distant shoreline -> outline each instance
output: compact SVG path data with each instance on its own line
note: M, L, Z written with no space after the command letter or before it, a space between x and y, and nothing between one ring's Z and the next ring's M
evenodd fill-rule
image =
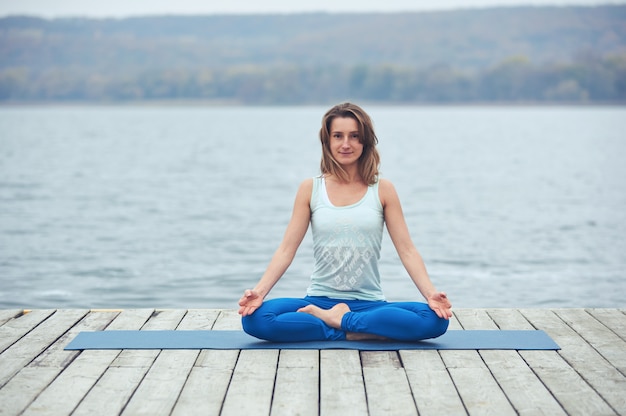
M87 107L210 107L321 107L335 104L339 102L348 101L357 102L363 105L383 107L473 107L481 108L490 107L588 107L626 107L626 101L610 102L555 102L537 101L503 102L499 101L465 102L401 102L373 101L357 99L346 99L344 100L314 103L251 103L216 100L149 100L115 101L60 100L46 101L0 101L0 108L17 107L74 107L78 106Z

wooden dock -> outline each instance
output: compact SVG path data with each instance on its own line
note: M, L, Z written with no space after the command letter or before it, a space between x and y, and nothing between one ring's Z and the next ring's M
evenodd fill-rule
M232 310L137 310L116 311L102 310L0 310L0 415L340 415L540 415L626 415L626 309L456 309L450 329L543 329L562 347L561 351L451 351L419 350L392 352L362 352L351 350L112 350L63 351L64 347L81 331L120 329L193 329L220 330L241 328L238 315Z

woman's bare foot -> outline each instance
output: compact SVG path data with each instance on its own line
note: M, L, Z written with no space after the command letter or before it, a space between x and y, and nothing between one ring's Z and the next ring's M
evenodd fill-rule
M308 305L302 308L298 309L298 312L302 312L310 314L322 320L329 326L336 329L341 329L341 325L342 319L346 312L350 312L348 305L344 303L340 303L327 310L318 307L314 305Z

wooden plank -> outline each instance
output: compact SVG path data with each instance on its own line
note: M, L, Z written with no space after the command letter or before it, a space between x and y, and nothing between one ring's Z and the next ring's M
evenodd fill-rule
M447 371L438 351L432 350L408 350L399 352L412 392L419 414L423 416L457 415L466 414L464 406L451 378Z
M613 392L607 390L616 387L614 381L624 380L621 375L574 331L551 311L535 309L522 309L522 313L535 328L546 331L562 348L557 354L567 365L553 357L547 356L552 360L548 362L538 362L537 355L529 351L523 355L526 360L537 373L541 372L541 377L561 403L567 412L571 414L600 414L607 415L616 413L608 401L606 396L613 397L624 391L617 390ZM576 382L575 377L571 374L574 370L585 382ZM563 380L568 380L569 384L565 384ZM609 376L605 381L604 376ZM618 397L615 401L621 401Z
M484 363L476 351L447 351L439 351L454 382L456 388L469 414L474 415L514 415L516 412Z
M580 345L575 353L569 355L570 360L576 358L577 371L583 372L585 378L618 414L626 414L626 371L626 343L583 310L560 309L555 312L586 344ZM581 357L585 357L584 363L579 362Z
M594 317L582 309L565 309L557 311L557 315L563 320L603 357L622 374L622 376L626 375L626 342L618 336L615 332L608 328Z
M615 309L588 309L587 311L593 316L621 338L621 339L626 341L626 316L621 310Z
M73 414L78 415L109 414L120 414L161 352L160 350L122 350L102 376L85 397ZM185 315L186 310L157 310L152 313L149 319L141 330L158 330L175 329Z
M282 350L280 354L271 413L273 415L317 415L319 411L319 350Z
M20 315L13 319L6 321L0 328L0 354L8 348L29 332L38 326L42 322L55 313L55 310L37 310L26 314Z
M72 327L40 355L34 359L30 366L38 366L36 367L48 366L64 368L80 354L80 351L67 351L63 349L82 331L102 331L120 314L116 312L105 312L103 313L88 313L82 320Z
M490 317L498 328L502 330L533 330L535 329L519 310L515 309L493 308L495 309L488 309L487 312Z
M474 351L447 351L439 351L442 358L467 411L471 414L486 414L511 414L516 413L505 395L493 378L478 352ZM475 329L494 329L494 324L491 319L487 319L481 314L477 314L474 309L454 309L454 316L457 321L451 320L449 329L465 329L465 325L471 326Z
M608 406L584 380L561 357L556 351L520 351L519 353L529 366L568 414L578 414L582 415L593 414L613 414ZM536 329L519 310L503 309L489 310L488 313L501 329L516 330L514 329L527 330ZM553 314L551 312L544 310L545 314Z
M625 414L619 400L624 390L624 311L616 309L533 310L490 309L486 310L458 309L449 328L497 329L544 329L562 346L562 351L479 351L400 351L400 361L394 353L363 352L334 350L314 351L244 351L230 350L176 351L128 354L117 351L65 351L61 348L81 329L98 329L110 322L109 329L172 329L241 329L240 317L232 310L157 311L147 325L142 324L153 314L151 310L125 311L111 322L114 312L53 311L46 317L34 310L24 329L16 322L30 314L8 319L4 324L18 339L0 355L0 375L8 359L27 359L0 390L0 415L17 414L28 404L23 414L98 414L119 412L161 414L240 414L246 403L260 397L259 407L249 406L254 414L290 414L307 412L325 414L375 414L384 410L390 413L419 410L421 414L507 414L497 406L499 396L508 397L507 405L521 414ZM266 373L243 388L237 385L254 371ZM414 399L412 406L395 406L394 393L399 400ZM150 409L154 397L167 398L158 409ZM312 377L315 373L314 361L319 361L317 384ZM402 391L410 387L413 395L397 392L398 385ZM19 345L24 345L24 355L16 354ZM268 360L261 358L265 354L274 355ZM490 406L480 407L485 399ZM400 381L403 372L406 380Z
M565 413L560 405L553 397L550 392L523 359L516 351L494 350L480 350L480 355L518 414L523 415L557 415ZM486 310L474 309L458 317L465 329L490 329L497 330L499 327Z
M382 415L417 415L417 409L411 391L407 377L397 352L393 351L362 351L361 358L369 414L373 416Z
M173 416L183 416L196 414L211 415L219 415L239 354L239 350L202 350L189 376L172 413Z
M368 414L364 382L362 372L359 352L355 350L320 350L320 415L364 415Z
M169 415L172 410L199 355L199 350L165 350L160 353L125 408L122 414L137 415ZM219 310L188 310L178 325L177 330L208 330L213 326L216 319L219 314Z
M48 346L60 337L72 326L86 315L88 311L80 310L69 310L65 311L58 311L50 316L8 348L0 355L0 387L4 386L9 380L36 357L48 348Z
M198 350L165 350L160 353L123 411L122 415L146 415L150 416L169 415L175 404L185 383L199 352Z
M278 416L284 416L298 415L302 416L319 414L319 350L282 350L280 352L273 399L271 411L271 415Z
M236 311L232 310L222 310L219 315L212 329L215 330L242 330L241 317Z
M469 414L474 415L501 415L516 414L512 405L494 378L478 352L474 351L442 350L440 354L453 380L457 390ZM493 321L482 312L471 309L457 309L453 312L462 327L467 330L466 325L474 329L497 329Z
M178 416L184 416L192 414L219 414L239 355L239 350L202 350L199 355L191 371L171 415ZM189 316L194 311L189 311L178 329L199 329L232 330L241 329L240 317L235 313L222 311L215 309L199 310L192 322L204 321L205 326L199 326L190 323Z
M192 310L187 310L187 312L177 328L179 330L211 330L215 324L217 318L220 314L220 310L216 309L190 309Z
M455 316L458 320L464 329L481 330L495 330L499 329L491 317L487 314L485 309L460 309L455 311Z
M518 414L523 415L564 415L565 411L538 377L516 351L490 350L485 350L480 353L492 374L513 405Z
M448 329L450 330L454 329L455 330L459 330L463 329L461 325L455 315L454 314L453 315L449 320L449 325ZM458 310L454 310L453 314L454 312L456 312Z
M107 369L110 364L119 353L119 350L89 350L81 352L47 388L37 398L24 414L43 414L66 415L71 413L87 393ZM141 310L123 310L105 330L134 329L139 329L152 314L152 310L139 309Z
M192 369L198 357L199 350L167 350L161 352L124 409L123 414L138 415L169 415L174 407ZM177 329L182 330L209 330L214 324L219 312L218 310L187 310Z
M48 386L79 353L79 351L67 351L63 350L69 339L73 338L79 331L88 330L100 330L106 327L117 314L89 314L42 354L17 373L0 391L0 403L4 403L0 409L0 415L7 414L19 414Z
M0 326L1 326L8 321L19 317L23 315L24 311L21 309L0 309Z
M278 350L241 350L225 399L221 414L225 416L254 415L266 415L270 412L279 352Z

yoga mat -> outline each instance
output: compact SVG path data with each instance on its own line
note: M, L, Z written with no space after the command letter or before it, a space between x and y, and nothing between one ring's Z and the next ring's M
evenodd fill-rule
M81 332L66 346L64 350L107 349L349 349L378 351L424 349L449 350L483 350L487 349L508 350L557 350L561 348L544 332L539 330L450 330L438 338L414 342L369 340L365 341L321 341L299 342L272 342L260 340L249 335L242 331L170 330L109 330L111 331Z

